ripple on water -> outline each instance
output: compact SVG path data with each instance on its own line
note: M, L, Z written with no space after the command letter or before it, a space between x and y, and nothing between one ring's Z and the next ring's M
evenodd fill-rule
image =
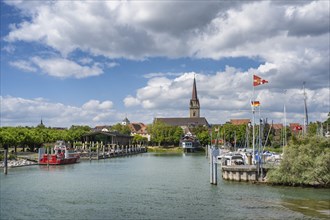
M36 167L15 168L6 176L0 173L0 182L1 204L0 209L1 219L181 219L293 219L322 218L329 215L329 206L327 206L325 192L329 195L329 191L310 189L291 188L222 181L220 178L217 186L209 184L209 165L205 156L192 154L188 156L176 155L154 155L149 153L126 158L114 158L107 160L87 162L66 166L48 168L35 166Z
M283 200L281 204L291 210L302 213L305 215L313 217L330 219L330 199L328 200L322 200L302 199L283 199Z

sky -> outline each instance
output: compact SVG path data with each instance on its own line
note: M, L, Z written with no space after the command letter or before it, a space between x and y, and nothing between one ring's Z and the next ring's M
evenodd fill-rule
M201 116L206 118L210 124L222 124L232 119L252 118L250 100L260 100L260 117L276 123L283 123L285 106L287 123L304 123L304 103L303 82L305 82L309 122L325 121L330 111L330 74L329 70L330 24L330 4L328 0L312 1L98 1L29 1L1 0L1 126L37 126L41 119L47 127L69 127L73 125L110 125L119 123L126 117L132 122L152 123L154 117L189 117L189 105L194 77L196 78L197 88L201 109ZM253 89L252 82L253 75L257 75L269 82Z

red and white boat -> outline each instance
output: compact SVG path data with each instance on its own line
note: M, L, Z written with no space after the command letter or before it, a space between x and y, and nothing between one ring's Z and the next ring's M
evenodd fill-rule
M64 141L57 141L54 147L54 154L49 154L45 153L45 149L43 148L39 149L39 164L42 165L55 165L72 164L78 162L79 162L80 156L79 154L75 152L73 148L69 148L65 143Z

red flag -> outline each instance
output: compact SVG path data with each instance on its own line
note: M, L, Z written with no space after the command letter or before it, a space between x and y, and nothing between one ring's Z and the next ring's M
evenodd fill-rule
M262 84L268 83L268 81L259 77L260 76L254 75L253 76L253 86L258 86Z
M256 106L260 106L260 102L258 101L251 101L251 106L258 107Z
M300 126L295 126L293 130L295 131L299 130L297 131L302 130L302 127Z

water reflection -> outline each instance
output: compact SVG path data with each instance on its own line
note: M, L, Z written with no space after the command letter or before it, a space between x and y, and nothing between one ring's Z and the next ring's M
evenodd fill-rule
M72 164L68 165L49 165L51 166L44 165L40 165L38 166L39 170L44 171L56 172L61 171L67 171L74 170L74 166L79 164Z

